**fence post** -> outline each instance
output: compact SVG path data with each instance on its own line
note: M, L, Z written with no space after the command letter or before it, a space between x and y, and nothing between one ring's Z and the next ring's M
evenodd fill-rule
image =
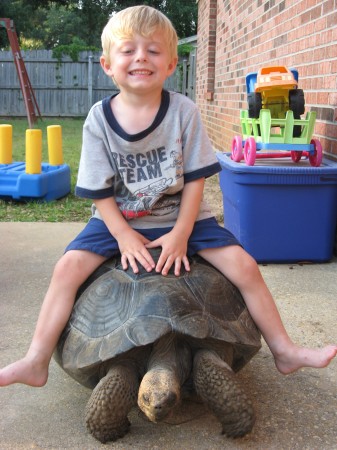
M183 68L182 85L182 94L185 95L186 95L187 79L187 61L185 58L183 61Z
M189 63L188 84L188 95L190 99L195 100L195 86L196 72L195 74L196 68L196 49L193 49L190 54L189 57Z
M89 111L93 103L93 60L93 56L91 52L90 52L88 56L88 109Z

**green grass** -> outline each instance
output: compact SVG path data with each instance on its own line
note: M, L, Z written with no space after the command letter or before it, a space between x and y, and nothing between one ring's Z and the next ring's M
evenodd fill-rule
M48 162L47 135L46 129L48 125L61 125L62 129L62 142L64 163L70 165L71 175L71 193L64 198L51 202L31 201L27 202L9 201L0 200L0 222L14 221L29 222L85 222L89 219L91 202L90 200L84 200L74 196L74 190L76 182L81 149L82 135L82 130L84 119L70 119L48 118L38 122L36 128L42 129L43 141L43 153L42 162ZM13 161L25 161L25 131L28 127L27 119L0 119L0 124L11 124L13 127Z

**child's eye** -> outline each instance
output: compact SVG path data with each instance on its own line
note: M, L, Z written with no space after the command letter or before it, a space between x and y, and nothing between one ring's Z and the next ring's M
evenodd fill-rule
M122 49L121 52L123 54L130 54L134 51L131 49Z
M149 49L149 53L157 55L160 53L158 50L153 49Z

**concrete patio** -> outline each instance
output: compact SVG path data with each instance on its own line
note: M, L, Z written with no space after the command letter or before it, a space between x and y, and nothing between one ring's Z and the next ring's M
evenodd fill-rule
M20 384L0 389L0 449L89 449L159 449L163 450L216 449L292 450L299 449L315 449L330 450L337 449L337 360L333 361L329 367L321 370L305 369L286 377L278 373L274 366L272 356L264 343L261 351L238 375L251 397L256 409L257 419L253 432L242 439L230 440L220 434L220 425L212 415L201 405L192 401L184 403L175 416L160 424L154 424L147 421L136 408L129 416L132 424L130 433L118 442L102 445L87 432L84 422L84 409L91 392L71 379L52 361L48 383L44 388L34 389ZM0 351L0 367L22 356L29 345L39 310L54 264L62 253L65 246L84 225L77 223L0 223L1 248ZM319 346L337 342L337 259L325 264L285 265L260 265L261 270L275 298L289 333L295 341L304 345Z

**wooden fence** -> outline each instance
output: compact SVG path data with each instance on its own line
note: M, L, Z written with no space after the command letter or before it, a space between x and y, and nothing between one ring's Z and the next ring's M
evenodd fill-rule
M81 52L77 62L72 61L70 57L64 56L60 62L52 56L52 51L44 50L37 50L33 51L21 51L24 61L42 116L81 117L87 115L89 109L94 103L118 90L104 73L100 66L99 59L100 53ZM15 117L26 116L26 111L11 51L0 51L0 116L7 117ZM181 60L176 71L167 81L165 87L173 91L181 92L194 100L195 50L193 50L189 59Z

